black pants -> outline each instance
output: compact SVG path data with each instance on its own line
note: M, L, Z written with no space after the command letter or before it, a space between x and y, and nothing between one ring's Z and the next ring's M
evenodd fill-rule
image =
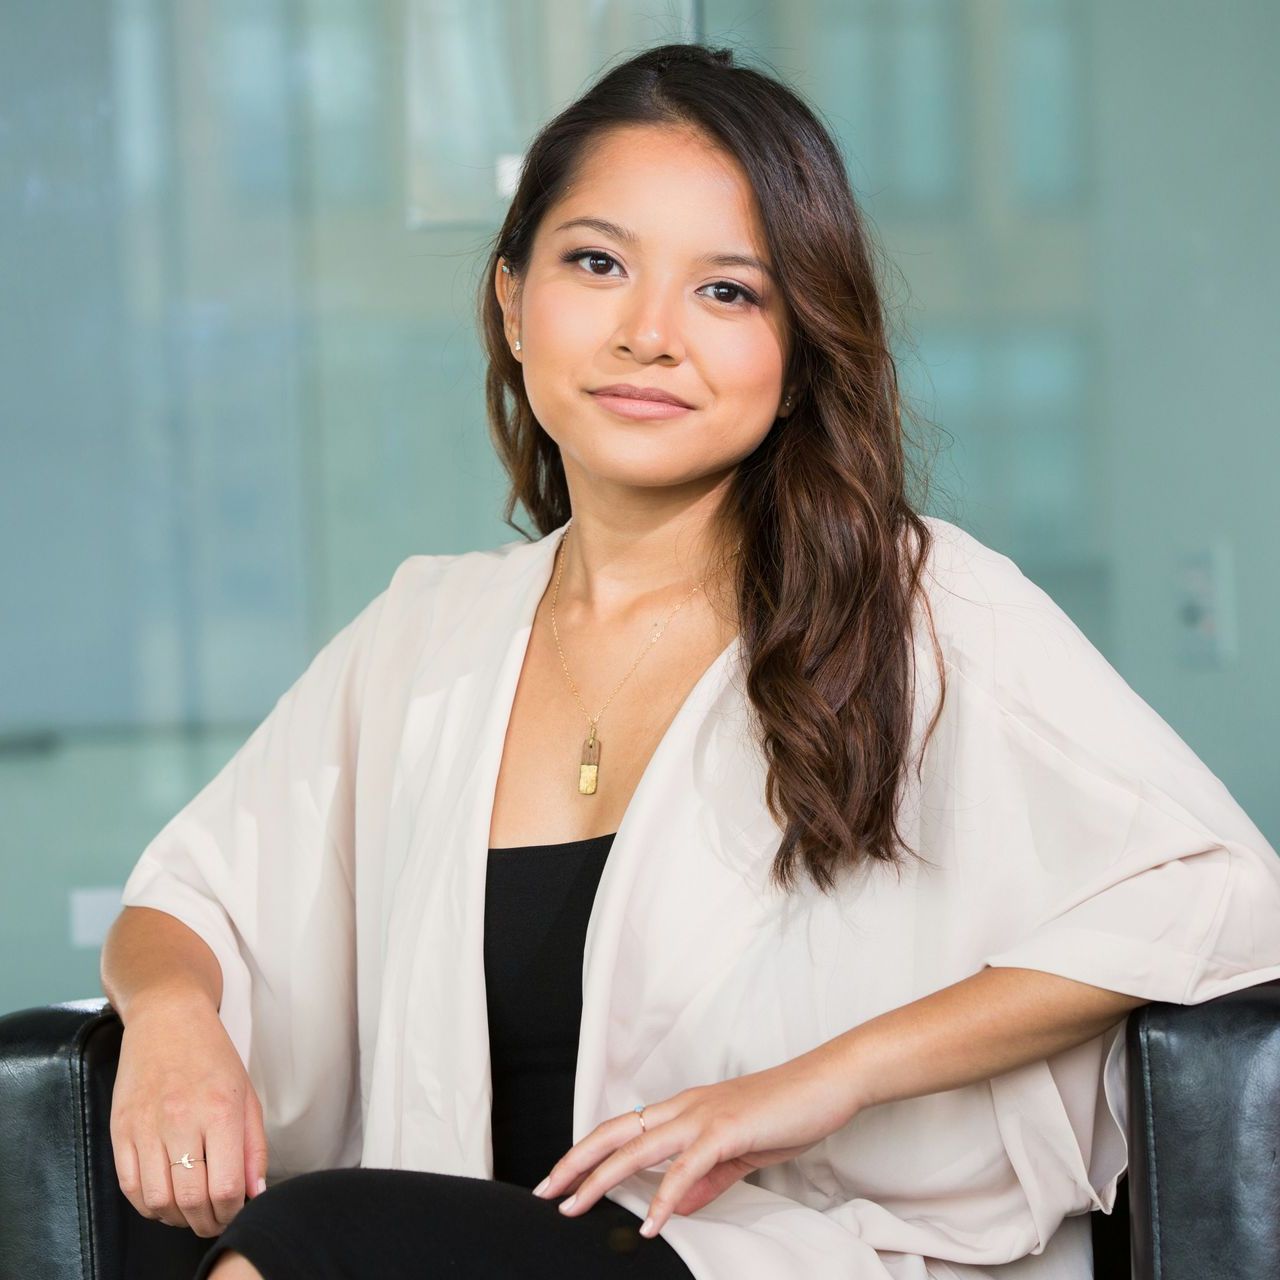
M637 1233L642 1219L602 1196L585 1214L567 1218L556 1209L563 1196L545 1200L515 1183L429 1172L370 1168L344 1168L303 1173L280 1182L247 1203L213 1243L192 1280L206 1280L217 1259L231 1249L243 1254L267 1280L433 1280L437 1276L474 1280L564 1280L629 1276L651 1280L692 1280L692 1273L661 1235L650 1239Z

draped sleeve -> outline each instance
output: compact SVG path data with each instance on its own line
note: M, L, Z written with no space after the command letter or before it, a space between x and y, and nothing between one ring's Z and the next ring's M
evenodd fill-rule
M359 1161L361 1118L357 1046L353 884L355 775L364 691L390 586L329 640L227 763L146 845L123 886L122 905L154 908L179 919L202 938L217 957L223 975L219 1017L241 1057L262 1103L273 1178L312 1168L352 1165Z
M1133 690L1057 604L1007 558L965 535L954 550L944 602L949 647L947 674L958 702L952 713L951 761L960 798L951 808L966 909L980 919L981 964L1035 969L1151 1001L1193 1004L1280 977L1280 857L1218 778L1158 713ZM1063 1214L1112 1209L1119 1177L1127 1167L1124 1021L1091 1042L992 1079L996 1123L1036 1219L1041 1249Z

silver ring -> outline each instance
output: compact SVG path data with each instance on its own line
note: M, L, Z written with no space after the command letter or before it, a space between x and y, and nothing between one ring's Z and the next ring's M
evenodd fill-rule
M193 1161L203 1163L204 1159L200 1157L192 1157L191 1152L184 1152L178 1161L170 1161L170 1167L181 1165L186 1168L190 1169L194 1167Z

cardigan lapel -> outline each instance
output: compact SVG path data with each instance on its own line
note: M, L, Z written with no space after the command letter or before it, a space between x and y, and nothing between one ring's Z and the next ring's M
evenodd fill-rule
M782 834L763 803L764 764L748 741L744 700L732 680L742 653L737 636L702 675L676 713L642 774L605 864L588 925L584 955L584 990L575 1093L573 1136L575 1143L608 1117L725 1075L727 1045L709 1042L695 1030L717 988L781 904L764 880Z
M492 1177L489 1050L483 959L483 914L489 826L505 734L539 599L547 586L562 526L542 539L453 558L424 601L428 634L411 681L392 794L389 826L384 963L362 1161L365 1166L422 1169L479 1177Z

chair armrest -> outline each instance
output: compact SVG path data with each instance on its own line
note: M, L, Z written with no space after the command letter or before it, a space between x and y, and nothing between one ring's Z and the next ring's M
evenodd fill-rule
M139 1215L120 1190L110 1135L111 1105L123 1029L119 1016L104 997L20 1010L0 1017L0 1248L0 1277L37 1276L44 1280L164 1280L190 1277L213 1241Z
M1129 1201L1133 1280L1226 1280L1280 1275L1280 988L1278 980L1235 991L1194 1006L1151 1002L1129 1014L1126 1036L1128 1095Z
M1280 1275L1280 998L1280 982L1275 980L1191 1006L1151 1002L1128 1015L1126 1034L1129 1105L1127 1185L1133 1280L1236 1280L1240 1277ZM138 1215L119 1189L110 1137L111 1104L123 1026L105 997L29 1009L0 1017L0 1223L0 1276L37 1275L48 1280L144 1280L189 1277L213 1241Z

